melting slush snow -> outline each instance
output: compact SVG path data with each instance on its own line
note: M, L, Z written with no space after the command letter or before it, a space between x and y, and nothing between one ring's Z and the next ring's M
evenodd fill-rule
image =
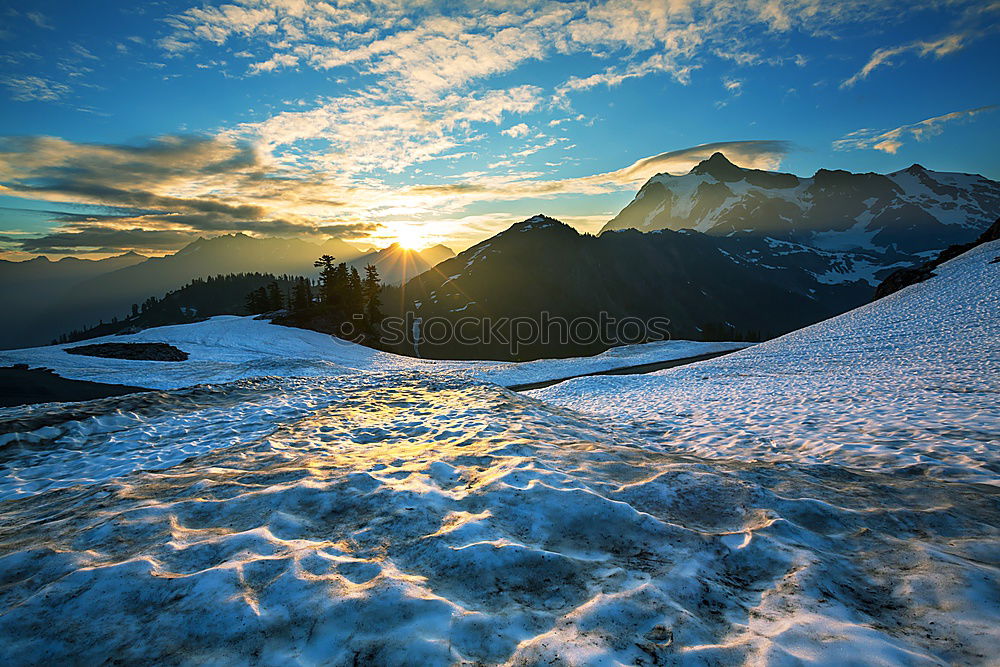
M60 489L37 486L0 502L0 659L5 664L61 662L419 664L716 664L720 663L943 664L990 662L1000 637L1000 510L997 499L1000 369L998 294L1000 242L951 261L932 280L825 323L728 357L647 376L578 379L524 396L487 383L468 368L441 373L405 368L313 378L264 378L73 404L4 410L4 430L33 437L10 439L0 449L4 474L12 479L50 461L49 476L79 468L91 482ZM154 456L167 451L156 469L100 477L87 460Z

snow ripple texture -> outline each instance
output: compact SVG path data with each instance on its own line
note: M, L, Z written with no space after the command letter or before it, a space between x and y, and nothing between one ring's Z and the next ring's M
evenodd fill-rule
M321 664L802 664L972 664L993 662L1000 637L1000 498L995 487L997 403L976 398L997 390L996 347L969 351L973 329L996 327L995 243L991 250L956 259L933 280L866 310L891 316L915 299L952 297L942 310L911 312L884 346L886 362L867 361L846 384L835 384L821 360L765 367L766 345L747 352L745 404L696 403L697 393L686 394L692 423L684 428L671 394L684 382L660 387L639 376L600 391L606 378L573 381L535 393L545 401L472 380L416 372L309 379L269 379L128 396L74 405L74 412L42 406L4 411L3 431L34 436L7 439L0 456L11 485L0 505L0 661L4 664L102 663ZM844 360L868 355L877 330L861 331L864 310L826 324ZM801 405L779 379L808 386L799 376L815 379L813 439L827 444L784 453L781 444L806 431ZM890 379L919 375L922 386L904 385L894 395L904 402L890 412L889 380L864 392L879 368L900 368ZM870 446L863 425L892 424L902 463L890 466L886 439ZM768 448L751 441L741 457L738 430L774 431ZM794 425L785 429L767 395L754 399L765 378ZM970 311L952 282L963 278L983 304ZM968 328L927 337L933 322L967 320ZM710 378L720 361L678 370ZM122 474L106 475L91 460L120 463ZM971 418L941 397L963 395ZM806 344L793 335L787 356L799 355ZM939 419L962 418L945 430ZM707 452L712 437L724 449ZM128 465L130 447L141 465Z
M532 396L611 420L644 439L701 456L796 462L827 462L912 475L1000 484L1000 303L1000 241L981 246L935 270L938 276L840 316L732 355L646 376L581 378L532 392Z

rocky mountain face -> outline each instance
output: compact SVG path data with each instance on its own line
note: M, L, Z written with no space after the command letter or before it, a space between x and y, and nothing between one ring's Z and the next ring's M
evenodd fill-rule
M865 280L874 287L891 270L923 261L949 245L967 242L983 231L1000 213L1000 184L978 175L929 171L918 164L889 174L820 170L809 179L785 173L739 168L718 152L685 175L660 174L649 179L629 205L603 227L601 234L630 228L645 232L688 229L715 236L743 235L794 243L831 260L822 280Z
M439 332L429 328L436 318L454 325L464 318L523 318L539 321L542 313L568 321L578 318L600 319L602 312L614 318L668 318L670 337L700 339L740 339L772 336L824 319L868 300L872 287L862 280L823 281L816 278L826 273L831 260L797 243L753 236L716 237L690 230L664 230L647 234L632 230L598 236L582 235L560 221L540 215L516 224L406 283L385 305L394 316L410 312L422 321L414 327L417 333L395 349L428 357L522 359L595 353L609 347L609 342L577 336L565 342L554 336L521 345L515 353L501 336L472 345L454 338L437 342Z

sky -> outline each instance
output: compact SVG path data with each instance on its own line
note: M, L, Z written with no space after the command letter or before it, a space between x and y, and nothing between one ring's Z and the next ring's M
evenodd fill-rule
M319 240L331 236L370 247L401 239L414 246L443 242L458 251L532 215L543 212L592 233L625 206L645 180L659 172L684 173L717 150L741 165L810 175L820 168L889 172L917 163L934 170L976 173L1000 180L999 2L954 0L896 2L875 0L477 0L385 0L349 1L261 0L137 2L0 2L0 258L24 260L35 255L99 257L131 250L153 255L172 252L198 237L238 232Z

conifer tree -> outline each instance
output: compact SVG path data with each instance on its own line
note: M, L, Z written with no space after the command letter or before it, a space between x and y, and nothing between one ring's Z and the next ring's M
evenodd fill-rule
M346 316L348 311L349 274L345 263L340 263L334 268L332 279L332 285L333 307L335 312L342 317Z
M250 314L261 314L269 310L269 298L267 292L264 287L259 287L248 294L246 300L246 308Z
M366 274L362 286L362 294L366 319L366 323L370 331L374 331L380 324L384 317L381 308L381 302L380 295L382 286L377 269L374 265L369 264L365 268Z
M355 315L364 315L365 308L364 307L363 285L362 280L358 271L355 267L351 267L348 276L346 314L351 318Z
M268 312L282 309L284 306L284 299L277 282L272 281L267 288L267 293L266 303Z
M314 267L321 268L319 279L320 283L320 300L323 305L328 306L333 306L335 301L334 292L336 288L334 275L335 271L334 260L333 256L324 254L314 262Z
M294 287L290 306L292 310L300 312L304 311L311 307L312 303L312 294L310 282L307 278L299 278Z

